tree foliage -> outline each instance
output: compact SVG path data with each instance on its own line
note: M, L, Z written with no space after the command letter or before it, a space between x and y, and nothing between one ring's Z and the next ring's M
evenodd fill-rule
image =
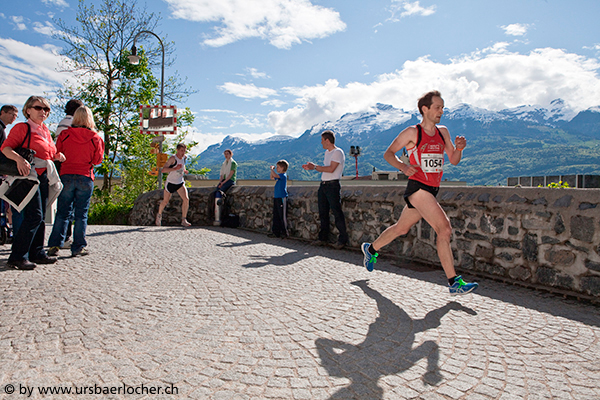
M135 1L115 0L100 0L98 6L80 0L77 13L77 25L71 26L59 18L55 21L58 28L55 37L64 43L62 55L66 58L62 69L75 75L77 82L68 82L59 93L60 99L79 98L94 111L98 130L105 134L105 159L98 172L104 176L103 195L108 196L133 194L128 186L147 187L153 179L144 173L156 162L149 152L151 136L139 134L139 105L158 104L157 98L161 84L151 72L154 67L162 67L162 49L153 37L147 46L144 36L140 36L136 44L140 49L137 54L142 56L139 65L130 65L127 56L137 34L141 31L154 31L159 27L160 15L148 12ZM173 102L180 102L192 92L174 73L164 83L165 98ZM161 39L164 45L165 68L173 64L174 43ZM113 193L120 188L113 188L112 179L116 176L120 176L127 190L120 189L122 193Z

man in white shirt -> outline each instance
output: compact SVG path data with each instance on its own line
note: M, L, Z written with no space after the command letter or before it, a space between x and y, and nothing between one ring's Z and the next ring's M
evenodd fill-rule
M348 235L346 229L345 217L342 210L341 199L341 188L340 181L343 172L345 161L345 156L343 150L335 146L335 135L331 130L326 130L321 135L321 144L326 151L325 153L323 166L316 165L310 161L302 166L306 170L314 170L322 173L320 186L318 192L318 202L320 222L319 240L314 244L321 245L326 245L329 239L330 225L329 210L333 212L335 220L335 225L339 232L337 243L333 246L337 249L341 249L348 244Z

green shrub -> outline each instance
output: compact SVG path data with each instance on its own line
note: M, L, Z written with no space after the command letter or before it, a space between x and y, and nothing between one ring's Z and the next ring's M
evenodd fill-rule
M128 225L128 217L133 207L133 205L105 203L97 203L91 204L88 216L88 224L93 225Z

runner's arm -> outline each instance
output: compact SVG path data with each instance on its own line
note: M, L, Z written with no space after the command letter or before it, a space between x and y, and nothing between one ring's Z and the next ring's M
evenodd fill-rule
M396 155L403 148L409 146L414 146L416 143L418 134L416 127L412 126L405 129L397 136L384 153L384 158L390 165L404 173L405 175L410 176L417 172L416 166L413 166L406 164L399 159Z
M453 165L457 165L461 161L462 155L462 151L466 146L466 139L462 136L456 136L455 144L452 143L448 129L444 127L440 127L440 131L444 138L445 144L445 150L448 156L449 162Z

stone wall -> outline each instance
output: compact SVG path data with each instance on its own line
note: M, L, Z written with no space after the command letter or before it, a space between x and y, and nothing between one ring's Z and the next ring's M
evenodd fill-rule
M600 298L600 216L597 209L600 202L600 190L587 189L510 188L494 187L441 187L438 199L451 221L454 232L452 244L457 270L483 276L489 276L527 285L538 286L583 297ZM358 249L362 242L371 241L397 220L405 204L402 198L404 186L342 186L343 204L351 246ZM238 214L243 228L268 233L271 224L273 187L245 186L231 188L232 212ZM309 240L316 239L319 227L316 186L297 187L289 187L288 222L291 236ZM381 252L384 257L392 256L439 265L435 244L435 232L424 220L413 227L408 234L397 239ZM130 223L137 225L152 225L163 193L155 191L140 196L130 216ZM213 225L207 216L207 201L211 188L191 188L190 193L190 209L188 220L195 225ZM163 216L164 224L179 224L181 202L178 196L174 195ZM332 216L332 243L337 238Z

